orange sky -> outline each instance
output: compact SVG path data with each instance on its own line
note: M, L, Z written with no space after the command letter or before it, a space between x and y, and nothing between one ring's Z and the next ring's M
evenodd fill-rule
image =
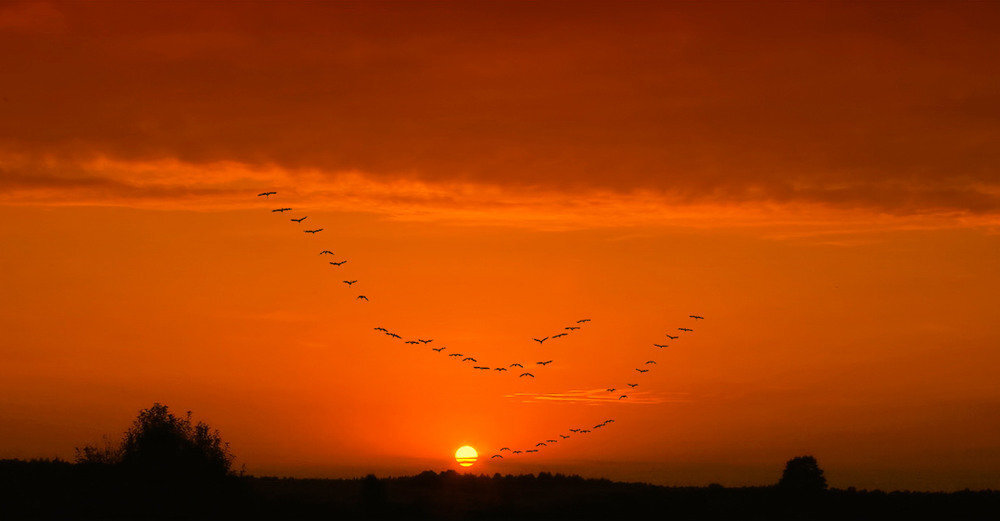
M996 296L1000 294L999 37L1000 8L991 4L367 4L66 4L0 3L0 420L0 457L72 456L72 447L123 431L137 410L157 400L216 425L252 473L312 476L386 475L454 467L453 450L468 443L487 456L499 446L532 445L573 427L617 419L585 440L573 438L530 458L471 467L478 472L558 471L671 484L761 484L775 481L785 460L804 453L816 455L834 486L934 489L1000 487L1000 359ZM459 361L373 333L378 325L488 360L556 360L532 381L460 368ZM543 399L579 395L631 380L642 382L631 400L610 403ZM693 334L657 353L652 346L694 313L706 316ZM588 327L556 342L532 342L584 317ZM304 215L325 232L309 237L288 217ZM349 263L332 269L317 252L329 248ZM652 373L634 377L631 369L651 357L659 362ZM272 188L280 194L266 203L254 194Z

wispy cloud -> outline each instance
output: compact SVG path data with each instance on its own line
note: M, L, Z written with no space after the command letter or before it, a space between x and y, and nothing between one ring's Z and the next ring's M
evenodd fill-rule
M505 397L518 400L524 403L537 402L568 402L594 405L608 403L618 403L630 405L647 405L667 403L682 403L691 401L688 393L624 390L612 393L602 389L589 389L587 390L572 390L556 393L528 393L522 392L505 395ZM623 394L629 397L625 399L618 399Z

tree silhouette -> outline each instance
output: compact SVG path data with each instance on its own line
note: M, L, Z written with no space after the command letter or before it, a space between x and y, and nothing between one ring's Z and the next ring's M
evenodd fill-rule
M228 475L234 458L217 430L213 430L204 422L192 423L190 410L185 417L177 417L164 405L155 402L152 407L140 411L137 417L118 445L106 442L104 448L85 446L76 450L77 463L112 465L134 472L166 478L183 476L222 477Z
M787 462L782 477L778 483L778 487L784 490L795 492L820 492L827 489L827 483L822 469L820 469L816 460L813 456L802 456L793 458Z

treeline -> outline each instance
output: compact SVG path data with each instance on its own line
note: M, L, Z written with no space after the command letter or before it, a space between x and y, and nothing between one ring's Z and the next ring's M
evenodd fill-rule
M778 484L764 487L666 487L553 474L479 476L455 473L426 471L413 477L345 479L299 479L246 476L232 471L232 455L218 433L186 416L176 417L165 406L157 405L143 411L119 442L79 448L75 463L57 460L0 460L0 519L433 519L450 520L535 519L708 520L757 519L881 520L1000 519L1000 491L967 491L952 493L898 492L829 489L816 459L806 456L790 459Z

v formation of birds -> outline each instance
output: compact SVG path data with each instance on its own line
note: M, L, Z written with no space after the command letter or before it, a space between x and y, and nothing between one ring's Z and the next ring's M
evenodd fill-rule
M403 335L381 326L377 326L372 329L391 340L401 342L407 345L428 346L431 351L441 354L447 354L448 358L458 361L460 365L479 371L507 375L521 379L526 378L535 379L536 375L532 371L542 371L555 360L540 360L532 362L510 361L497 364L485 365L474 355L464 352L459 352L440 345L429 346L435 339L416 338L404 339ZM583 436L613 423L615 419L607 419L592 426L570 428L564 433L558 433L558 439L550 438L539 442L531 447L515 449L501 447L490 457L488 461L501 460L506 457L537 453L542 449L573 436ZM540 338L530 338L541 345L545 343L560 339L578 331L591 322L591 318L584 318L571 325L564 327L557 332ZM622 385L611 385L604 390L610 400L615 401L629 400L629 395L622 391L639 387L639 383L629 382ZM654 360L648 360L634 369L637 376L644 376L658 363ZM694 332L690 327L677 327L677 335L664 334L671 341L680 339L680 335ZM294 209L287 207L280 207L270 211L281 215ZM329 262L335 268L341 267L349 261L343 259ZM314 236L325 228L310 228L302 231ZM289 220L301 225L309 216L303 216ZM324 249L318 253L322 256L335 256L333 251ZM278 192L270 191L257 194L268 199ZM359 280L342 280L351 289ZM670 344L652 343L652 347L661 350ZM369 298L361 293L354 300L369 302ZM690 319L696 321L705 319L699 315L688 315Z

